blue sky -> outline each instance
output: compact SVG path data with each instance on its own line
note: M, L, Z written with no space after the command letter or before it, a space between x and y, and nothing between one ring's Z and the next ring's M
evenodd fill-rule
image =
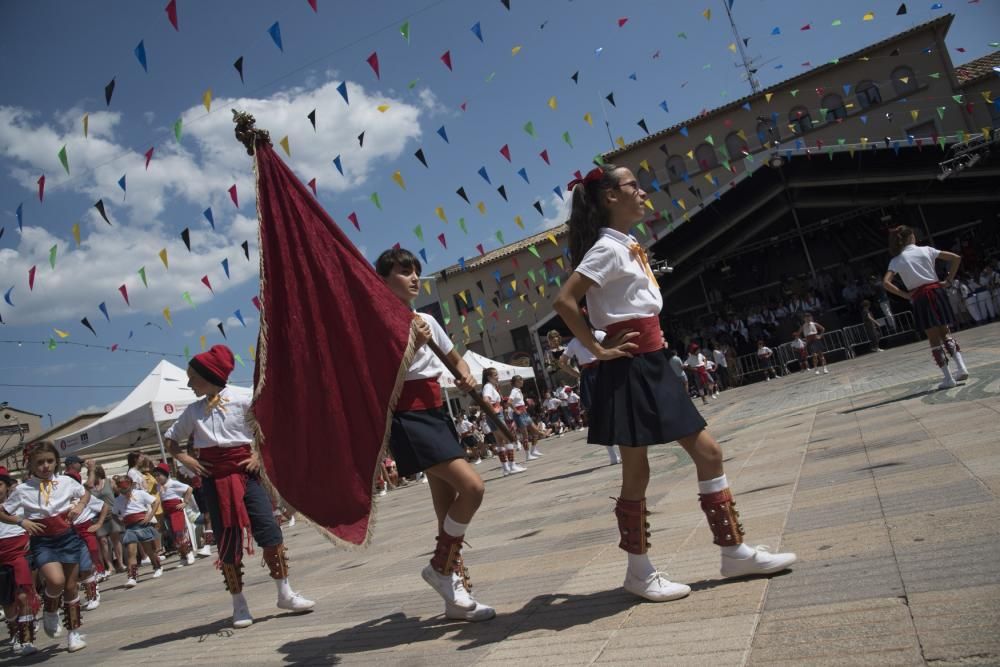
M168 23L164 0L87 3L3 2L0 17L9 30L0 50L5 67L0 114L0 293L12 286L13 307L0 300L0 340L24 340L23 344L0 343L0 400L59 420L118 401L167 353L197 352L202 334L209 345L223 341L215 325L222 320L232 348L248 363L233 376L248 384L257 319L251 300L256 291L255 215L249 160L232 138L229 108L235 104L254 110L274 140L289 136L292 166L304 181L316 177L319 199L370 259L395 242L426 252L430 271L499 245L498 230L507 243L560 221L564 209L553 191L610 144L603 113L614 137L641 138L640 117L653 132L749 93L728 45L734 41L721 0L700 3L578 0L511 1L509 12L499 0L437 0L354 3L319 0L316 14L306 0L198 2L178 0L179 32ZM899 2L845 0L837 3L735 0L733 10L751 55L760 57L760 83L770 85L898 32L950 11L957 15L947 42L957 65L985 54L1000 37L1000 2L908 2L906 16L895 16ZM64 341L145 350L151 354L38 343L57 337L54 328L70 334ZM279 51L266 30L278 20L285 51ZM114 225L109 227L92 208L100 197ZM71 174L66 175L55 154L66 144ZM142 40L149 70L144 72L133 52ZM377 79L365 59L377 51L382 78ZM114 77L116 86L110 106L105 105L104 86ZM232 62L244 57L245 83L241 83ZM178 235L189 227L193 251L187 251ZM39 203L36 181L46 175L45 199ZM239 209L230 201L227 188L237 184ZM211 114L201 104L206 89L212 90ZM77 249L70 230L80 224L82 245ZM24 230L19 232L14 212L22 204ZM335 90L347 81L350 106ZM342 177L331 163L340 154L346 175ZM181 142L175 141L173 125L183 118ZM36 266L34 290L28 290L28 268ZM89 135L85 140L80 119L89 112ZM474 206L469 206L454 193L461 185ZM136 270L145 266L149 286L144 288ZM96 337L79 323L84 316L96 328ZM152 146L155 152L147 171L143 154ZM347 220L351 211L358 215L360 233ZM513 159L508 163L498 151L506 143ZM392 179L398 170L406 183L405 192ZM57 246L55 270L49 264L50 247ZM167 247L169 270L156 256ZM238 246L250 240L251 262ZM453 72L439 59L450 50ZM305 115L316 108L315 133ZM422 147L428 169L412 155ZM215 231L201 213L212 208ZM161 315L165 306L171 309L172 327ZM220 263L226 259L232 272L227 280ZM131 306L117 291L125 283ZM399 33L408 20L409 44ZM469 29L480 23L483 42ZM476 174L485 166L492 184ZM613 91L616 107L602 102ZM450 144L437 136L444 125ZM207 275L215 292L200 283ZM105 302L110 321L97 308ZM530 120L535 137L522 129ZM547 149L551 166L538 156ZM378 192L381 210L369 198ZM503 184L507 203L495 190ZM246 328L233 316L239 308ZM116 184L125 175L126 193ZM473 208L481 200L487 215ZM445 233L447 250L436 240Z

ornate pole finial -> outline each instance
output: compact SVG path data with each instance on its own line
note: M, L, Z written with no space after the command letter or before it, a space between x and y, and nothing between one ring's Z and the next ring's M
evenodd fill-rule
M255 128L255 120L254 116L246 112L241 112L233 109L233 121L236 125L235 132L235 138L244 145L247 151L248 155L253 156L255 140L271 145L270 137L268 131Z

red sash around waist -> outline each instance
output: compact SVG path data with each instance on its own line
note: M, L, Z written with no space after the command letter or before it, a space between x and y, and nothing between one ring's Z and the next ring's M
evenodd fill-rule
M138 512L136 513L126 514L123 519L123 521L127 527L128 527L143 523L145 521L147 514L146 512Z
M929 293L942 286L939 282L932 282L920 286L911 291L911 302L919 298L928 296Z
M443 406L443 402L440 385L437 379L430 378L405 381L395 408L397 412L433 409Z
M162 506L165 513L172 513L176 511L180 510L183 505L183 499L169 499L167 500L162 500Z
M639 333L639 336L627 342L635 343L638 347L632 354L643 354L664 349L663 337L658 316L648 316L650 317L638 318L610 324L606 329L608 340L624 330L631 330Z
M252 454L251 446L247 444L233 447L208 447L197 450L199 459L210 466L209 475L214 481L216 495L223 524L222 528L233 528L238 529L242 544L237 557L241 556L244 548L249 555L253 553L250 538L250 530L251 524L244 500L248 473L239 463L250 458ZM216 530L220 527L213 526Z
M42 524L44 528L42 535L47 536L55 536L63 534L73 527L68 519L68 511L62 514L40 519L30 519L31 521Z
M186 525L183 510L183 500L179 499L170 499L162 501L165 519L167 520L171 528L172 532L177 533L186 531Z
M5 565L12 565L16 560L25 558L29 537L27 533L11 537L0 539L0 564Z

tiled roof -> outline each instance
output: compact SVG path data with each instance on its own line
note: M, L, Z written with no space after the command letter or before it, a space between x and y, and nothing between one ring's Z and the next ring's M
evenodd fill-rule
M1000 49L992 53L959 66L955 67L955 72L959 85L964 86L975 82L992 74L995 67L1000 67Z
M818 73L829 71L837 67L840 63L857 59L870 54L888 45L920 32L942 26L946 32L954 18L954 14L947 14L933 20L916 26L910 29L869 45L855 52L773 85L758 93L746 96L722 106L703 112L692 118L628 144L623 147L604 154L603 159L611 161L616 157L639 146L647 144L678 131L683 127L728 111L736 110L746 103L756 99L764 99L765 94L779 91Z

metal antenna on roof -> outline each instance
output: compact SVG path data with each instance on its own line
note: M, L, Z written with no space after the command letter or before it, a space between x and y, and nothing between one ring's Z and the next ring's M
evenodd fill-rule
M760 85L756 77L757 70L754 64L754 59L749 57L745 48L749 40L744 41L739 32L731 10L734 0L722 0L727 15L735 38L735 43L737 47L741 62L737 67L741 67L745 69L747 79L751 86L752 94L758 94L761 89Z

